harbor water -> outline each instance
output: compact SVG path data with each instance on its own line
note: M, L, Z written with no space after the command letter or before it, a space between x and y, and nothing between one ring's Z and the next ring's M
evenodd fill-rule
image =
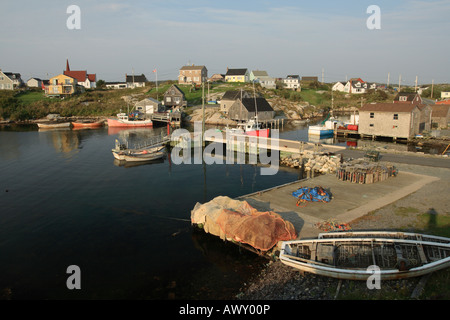
M228 196L232 198L297 180L299 176L298 170L282 168L274 175L260 175L260 166L251 164L174 164L168 156L162 160L141 165L125 166L114 160L111 151L117 139L135 142L165 133L166 127L135 130L114 130L106 128L87 130L38 130L36 125L0 125L0 299L232 299L243 284L256 274L267 260L232 243L223 241L192 226L190 222L190 214L196 203L204 203L218 196ZM279 138L308 141L307 123L284 125ZM69 289L67 283L70 276L68 266L79 266L81 289ZM347 141L333 141L345 146Z

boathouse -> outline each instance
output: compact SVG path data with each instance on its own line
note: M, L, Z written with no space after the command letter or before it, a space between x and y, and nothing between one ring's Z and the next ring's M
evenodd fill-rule
M243 90L230 90L225 92L220 101L220 111L226 114L227 114L230 108L236 101L242 97L243 98L248 98L251 96L250 95L247 91Z
M166 108L166 110L170 108L185 107L187 106L187 103L184 92L176 85L174 83L164 94L164 96L163 103Z
M262 98L253 98L244 98L236 100L233 104L229 109L228 114L228 118L232 120L239 121L247 121L255 118L257 110L258 121L268 121L273 120L275 115L275 111L267 101L266 99Z
M421 121L425 121L425 110L429 110L430 107L425 105L408 103L373 103L365 104L359 111L359 133L362 137L366 136L377 137L390 137L394 139L408 139L413 137L429 127ZM429 116L430 122L431 124L431 116Z

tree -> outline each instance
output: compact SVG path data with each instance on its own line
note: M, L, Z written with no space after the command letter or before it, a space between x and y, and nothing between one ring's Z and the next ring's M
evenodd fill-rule
M105 86L106 84L104 80L99 79L96 83L96 88L101 89L105 88Z

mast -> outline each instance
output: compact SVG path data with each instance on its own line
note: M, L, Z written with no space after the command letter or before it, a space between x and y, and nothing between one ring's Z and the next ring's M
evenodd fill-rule
M256 93L254 84L254 80L253 82L254 97L255 109L255 115L256 123L256 127L258 127L258 121L257 108Z

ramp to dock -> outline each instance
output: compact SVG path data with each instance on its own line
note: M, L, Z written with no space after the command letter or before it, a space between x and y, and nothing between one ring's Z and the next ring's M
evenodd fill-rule
M348 223L372 211L394 202L418 190L428 183L438 180L440 178L416 174L408 172L399 172L398 176L372 184L357 184L339 180L334 174L328 174L305 180L298 181L247 195L241 196L238 200L245 200L252 206L261 211L268 210L274 211L293 224L300 238L314 237L322 231L314 226L317 222L321 222L331 219L344 223ZM331 201L327 203L321 202L308 202L305 207L296 206L297 200L291 193L302 187L315 187L320 186L330 193L332 197Z

